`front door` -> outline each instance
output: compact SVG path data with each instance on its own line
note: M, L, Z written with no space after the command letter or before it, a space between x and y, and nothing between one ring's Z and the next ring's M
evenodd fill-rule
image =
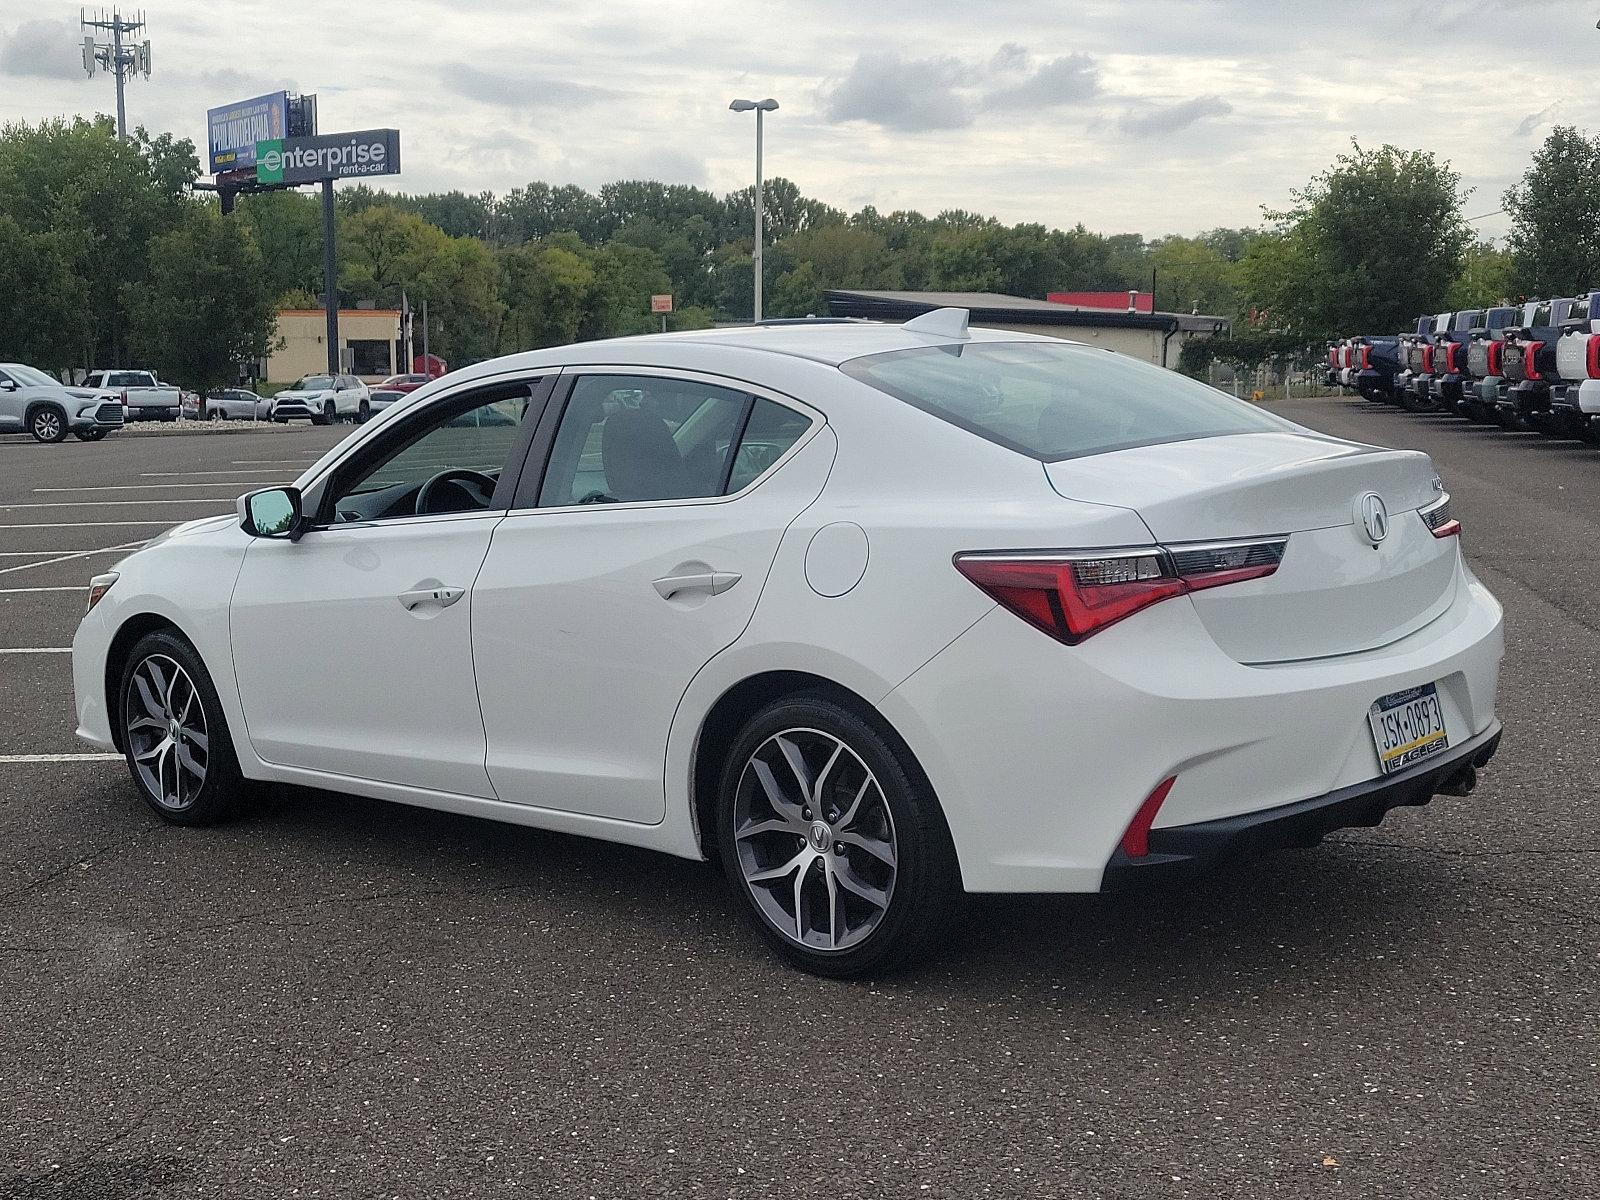
M314 526L296 542L258 539L246 553L230 609L230 636L250 744L263 759L274 764L448 793L492 798L472 663L471 588L507 504L512 480L501 485L502 470L525 452L525 422L537 419L540 402L526 381L434 401L361 446L316 492Z
M473 595L473 646L488 743L488 773L501 800L642 823L658 823L664 814L664 757L671 719L695 672L742 633L754 611L785 527L819 494L832 461L831 438L813 436L821 421L795 407L688 377L594 373L576 378L556 430L547 468L496 529Z

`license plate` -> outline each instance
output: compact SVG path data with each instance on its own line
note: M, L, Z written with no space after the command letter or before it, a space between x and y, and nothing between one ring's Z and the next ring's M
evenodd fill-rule
M1392 773L1443 752L1449 747L1442 709L1435 684L1429 684L1381 697L1369 708L1369 722L1383 775Z

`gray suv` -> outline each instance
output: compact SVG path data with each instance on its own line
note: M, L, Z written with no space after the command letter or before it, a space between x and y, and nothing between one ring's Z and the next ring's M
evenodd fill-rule
M0 363L0 432L28 432L39 442L51 443L63 441L69 433L84 441L98 441L109 431L122 428L125 412L120 401L96 398L92 391L66 386L44 372L24 364Z

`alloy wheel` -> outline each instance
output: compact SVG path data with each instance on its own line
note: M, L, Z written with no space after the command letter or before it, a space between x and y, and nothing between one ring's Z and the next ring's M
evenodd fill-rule
M797 727L770 736L752 754L742 771L733 805L734 838L741 875L763 918L785 939L810 950L838 951L860 944L878 928L890 908L897 872L898 852L893 817L878 779L851 747L831 733Z
M41 411L35 416L33 432L38 440L51 441L58 439L61 433L61 418L52 410L46 409Z
M135 769L149 794L164 808L178 812L191 806L205 783L209 760L209 740L204 704L192 679L182 666L166 655L153 654L145 658L131 675L125 702L127 747Z

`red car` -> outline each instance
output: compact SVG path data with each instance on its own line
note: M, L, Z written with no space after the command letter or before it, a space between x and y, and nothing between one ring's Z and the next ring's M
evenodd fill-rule
M435 377L424 373L395 374L373 386L373 390L386 390L404 392L414 391L430 381Z

